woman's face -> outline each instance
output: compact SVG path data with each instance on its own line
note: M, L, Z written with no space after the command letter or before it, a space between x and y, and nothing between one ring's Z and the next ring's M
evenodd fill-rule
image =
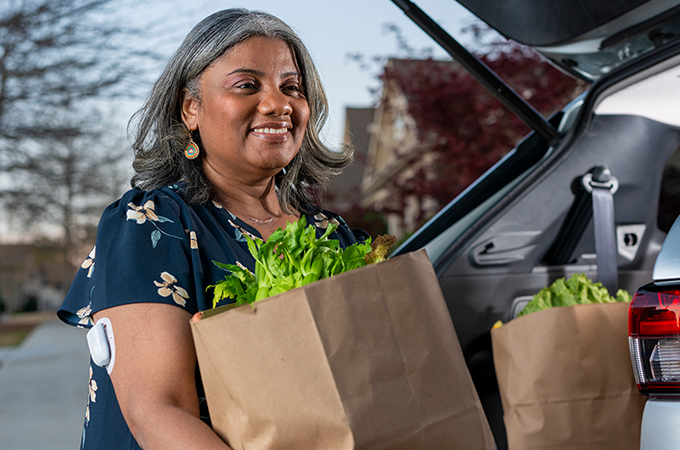
M182 105L182 114L185 123L190 130L198 130L201 139L203 164L206 176L214 182L214 177L238 180L244 182L261 180L276 174L290 162L300 149L309 117L309 106L302 92L302 80L296 62L288 45L283 40L253 37L234 47L208 67L200 77L200 100L186 96Z

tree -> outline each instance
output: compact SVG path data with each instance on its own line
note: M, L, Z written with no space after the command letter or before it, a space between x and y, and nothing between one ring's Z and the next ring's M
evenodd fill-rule
M46 119L74 108L92 99L121 94L129 95L129 88L122 83L141 74L139 57L151 56L150 52L134 50L125 43L131 38L139 35L142 31L109 24L114 0L9 0L0 7L0 134L5 152L10 145L29 139L51 138L57 136L75 136L80 132L79 127Z
M401 149L392 149L397 158L409 158L408 169L395 174L382 188L390 192L380 206L383 212L403 217L407 208L415 209L415 224L422 223L459 194L510 150L530 130L520 119L508 110L476 80L459 65L451 61L433 61L426 50L418 52L408 46L398 28L390 26L389 31L396 34L399 47L405 55L426 56L424 59L405 59L388 65L385 58L373 58L383 64L379 78L383 84L392 83L398 86L408 100L408 112L415 122L419 144L406 156L400 153ZM498 38L489 39L489 29L475 24L467 29L473 34L478 57L545 116L552 114L586 89L586 83L573 79L546 62L531 50L516 43ZM366 60L362 55L353 55L353 59L365 64Z
M114 117L105 111L105 99L138 97L146 63L157 58L151 51L132 49L133 38L143 36L146 30L118 25L111 18L122 4L115 0L5 0L0 6L0 203L14 220L37 235L48 236L58 230L56 238L63 247L67 262L72 261L72 251L89 238L103 207L121 192L120 161L126 154L120 142L120 127L114 127Z
M3 189L4 205L15 221L22 224L22 228L35 236L51 237L58 231L56 238L63 248L67 268L74 262L82 259L83 245L90 245L94 239L97 221L104 207L120 194L125 178L125 172L121 163L127 153L121 151L121 144L106 137L105 127L89 119L87 130L83 130L76 136L55 136L48 140L38 140L32 148L25 150L22 158L18 158L6 169L10 178ZM72 273L66 273L67 278L72 277Z

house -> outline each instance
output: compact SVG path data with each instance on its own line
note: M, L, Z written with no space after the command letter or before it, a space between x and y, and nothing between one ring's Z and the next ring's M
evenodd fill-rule
M389 59L384 69L381 99L369 127L370 135L361 185L361 207L381 212L386 218L389 233L401 238L406 237L458 195L515 146L530 130L520 119L509 111L456 61ZM568 77L537 57L512 46L508 51L482 57L483 61L504 77L508 83L546 117L584 91L586 84Z
M434 156L431 150L438 136L430 130L432 124L425 123L421 118L426 117L413 107L422 99L433 95L418 89L412 89L413 84L404 81L420 77L419 72L426 72L448 82L450 73L462 74L462 68L453 61L389 59L385 67L381 99L370 128L371 133L367 151L367 160L361 185L362 205L383 212L386 218L389 233L401 238L416 229L424 217L432 217L441 206L431 196L399 195L400 188L418 176L434 178L430 168L434 162ZM435 94L436 101L445 100Z

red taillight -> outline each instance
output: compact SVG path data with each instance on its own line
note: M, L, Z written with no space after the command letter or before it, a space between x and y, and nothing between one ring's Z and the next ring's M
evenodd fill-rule
M640 289L632 299L629 309L629 336L631 356L636 380L641 393L653 396L680 395L680 290L674 289L663 289L663 287L650 285Z

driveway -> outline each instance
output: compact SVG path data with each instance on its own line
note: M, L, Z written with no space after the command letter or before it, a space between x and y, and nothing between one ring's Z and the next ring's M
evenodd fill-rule
M64 325L56 318L37 326L18 348L0 347L0 448L4 450L74 450L79 448L85 409L87 402L89 370L89 356L85 339L86 331Z

